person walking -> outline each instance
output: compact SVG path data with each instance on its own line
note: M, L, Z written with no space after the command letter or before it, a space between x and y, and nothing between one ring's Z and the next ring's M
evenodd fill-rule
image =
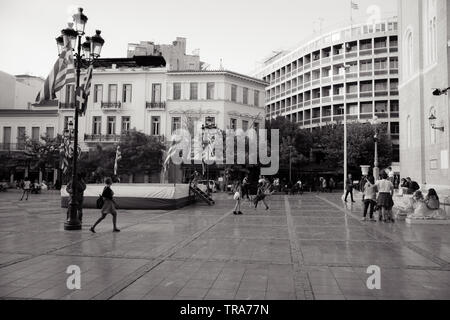
M23 183L22 181L21 186L23 190L22 196L20 200L21 201L23 200L25 193L26 195L26 199L27 201L31 190L31 182L29 178L27 177L25 177Z
M333 193L333 189L335 188L335 182L333 178L331 177L329 180L328 185L330 194L331 193Z
M242 182L242 199L247 198L247 200L250 200L249 193L249 189L250 185L248 175L245 175L245 176Z
M351 198L351 202L354 203L355 203L353 196L353 184L352 175L350 174L348 174L348 176L345 182L345 184L346 192L344 201L347 202L347 198L350 193Z
M367 221L367 213L368 209L370 209L369 213L370 221L375 222L373 221L377 221L373 218L374 208L376 204L376 186L374 182L374 178L373 176L369 176L366 183L363 188L363 193L364 211L362 221Z
M263 183L259 183L258 186L257 194L254 201L255 201L255 210L257 207L259 202L262 201L264 204L266 208L266 210L269 210L269 206L267 204L265 200L266 196L266 191L265 187Z
M104 201L103 206L101 209L101 216L96 222L90 229L91 232L95 233L95 229L98 224L103 220L104 220L107 215L110 214L112 215L113 227L113 232L121 232L117 227L117 217L116 204L113 198L114 194L111 188L112 184L112 179L108 177L105 181L106 186L104 188L103 192L101 196Z
M388 176L384 171L381 176L381 180L377 181L375 184L379 193L377 201L377 205L381 210L382 215L380 216L379 221L383 220L385 222L394 222L392 215L392 208L394 204L392 199L394 188L392 183L388 180Z
M327 185L327 181L326 178L322 178L322 182L321 180L322 186L322 192L325 193L328 187Z
M84 176L82 173L78 173L77 177L78 177L76 192L77 192L76 197L78 218L80 222L82 222L83 216L83 210L84 192L86 189L86 184L84 181ZM72 200L73 188L73 181L70 181L67 186L66 190L69 194L70 195L69 206L67 213L67 220L69 220L70 212L70 205Z
M233 212L234 215L242 215L241 209L240 207L242 196L242 186L239 180L235 185L234 190L234 194L233 199L236 201L235 206Z

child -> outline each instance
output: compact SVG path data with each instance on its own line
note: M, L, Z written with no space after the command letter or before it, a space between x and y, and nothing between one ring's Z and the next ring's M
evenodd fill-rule
M240 215L244 214L240 211L240 204L242 196L242 187L240 182L238 181L235 186L235 190L234 197L233 197L236 202L233 213L235 215Z
M429 210L437 210L441 207L440 206L439 198L435 189L431 188L431 190L430 188L426 197L425 196L425 201L426 205Z

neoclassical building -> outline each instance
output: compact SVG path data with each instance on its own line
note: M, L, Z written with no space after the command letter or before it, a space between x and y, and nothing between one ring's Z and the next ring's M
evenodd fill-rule
M162 56L136 56L128 58L99 59L96 63L93 75L91 91L86 112L79 120L79 140L82 150L87 151L94 148L99 144L112 146L118 143L125 132L134 129L152 136L157 136L166 141L173 131L183 126L189 118L205 124L213 124L219 129L246 129L252 126L263 128L265 119L264 92L267 83L261 80L226 70L209 71L203 70L169 71ZM58 100L34 106L28 112L20 111L20 115L12 110L2 110L0 114L9 117L0 122L0 133L1 147L20 143L18 130L36 139L51 127L52 134L63 133L73 119L75 103L74 85L68 85L57 94ZM143 175L134 177L134 182L159 182L159 177L147 177ZM12 134L4 135L11 130ZM41 118L45 115L50 118Z
M450 3L446 0L399 0L399 19L400 55L402 63L400 65L400 125L402 129L400 137L400 144L401 170L404 177L408 176L427 187L434 187L450 194L450 159L449 155L450 145L450 107L448 94L435 95L441 90L450 86L449 78L450 70Z
M266 89L266 117L270 119L281 115L298 124L303 128L310 128L343 121L344 108L346 108L348 121L368 122L377 116L380 122L387 123L393 143L394 157L394 169L398 170L400 125L399 120L399 97L398 86L399 80L398 25L397 18L390 18L374 24L355 25L330 32L305 43L293 50L283 52L266 61L263 67L255 75L270 84Z

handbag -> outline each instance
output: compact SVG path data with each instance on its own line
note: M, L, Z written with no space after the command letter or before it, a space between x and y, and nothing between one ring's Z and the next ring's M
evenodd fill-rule
M99 197L96 202L96 205L97 209L101 209L102 208L104 204L104 200L102 196L100 194Z
M239 192L235 192L234 197L233 196L234 200L239 200L240 198L240 193Z

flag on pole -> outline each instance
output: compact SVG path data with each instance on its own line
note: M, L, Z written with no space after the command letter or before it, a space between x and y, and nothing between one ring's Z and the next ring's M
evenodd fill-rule
M352 1L351 2L351 8L354 10L359 10L359 4Z
M79 106L81 111L81 115L85 114L87 108L88 98L90 94L92 76L93 72L93 64L91 64L87 70L86 74L83 81L81 88L83 88L83 103Z
M118 166L118 162L121 158L120 146L118 146L116 150L116 153L114 167L114 175L117 175Z
M46 100L51 100L56 98L56 93L62 89L66 85L71 83L75 83L75 72L73 54L71 46L66 46L62 51L54 65L53 69L50 72L36 98L36 102L40 103Z

